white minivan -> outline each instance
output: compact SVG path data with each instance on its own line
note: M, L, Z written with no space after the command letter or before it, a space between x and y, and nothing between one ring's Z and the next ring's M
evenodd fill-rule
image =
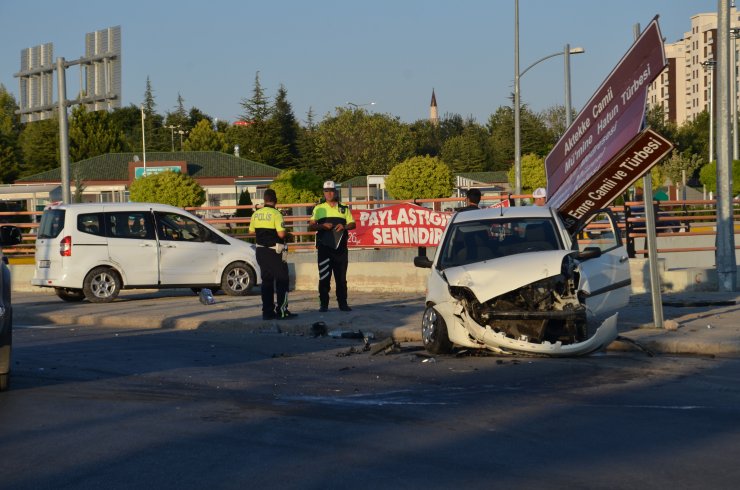
M166 288L177 287L222 289L227 294L237 296L247 294L260 278L254 245L228 236L181 208L157 203L91 203L51 205L45 209L37 232L34 275L31 285L54 288L57 295L65 301L81 301L86 298L95 303L114 301L121 289L138 288Z

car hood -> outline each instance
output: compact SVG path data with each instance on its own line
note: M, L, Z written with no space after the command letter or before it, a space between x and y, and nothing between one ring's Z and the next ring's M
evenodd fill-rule
M563 258L573 252L565 250L541 251L518 254L456 267L448 267L443 271L449 285L469 288L479 302L483 303L501 295L537 281L560 274Z

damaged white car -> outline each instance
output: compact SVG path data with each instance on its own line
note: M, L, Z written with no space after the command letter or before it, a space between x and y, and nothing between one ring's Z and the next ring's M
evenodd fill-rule
M553 356L574 356L585 355L603 348L617 337L617 310L627 305L630 291L630 277L628 259L612 217L606 210L596 214L589 228L583 228L573 237L569 235L556 211L548 207L529 206L465 211L456 213L447 226L432 261L425 256L415 257L416 267L431 268L422 325L422 337L426 349L434 354L449 353L453 347L482 348L501 353Z

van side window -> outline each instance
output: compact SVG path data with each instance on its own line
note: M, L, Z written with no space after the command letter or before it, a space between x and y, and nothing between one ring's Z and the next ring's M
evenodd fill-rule
M81 231L81 232L98 236L104 236L104 230L102 218L102 213L90 213L88 214L80 214L77 218L77 230Z
M105 213L105 218L107 229L107 236L113 238L142 239L153 240L155 236L153 223L151 213L147 211L125 211L123 212L111 212Z
M170 213L156 212L157 222L157 232L161 240L201 242L209 240L210 232L203 226L192 219L186 216L174 213Z

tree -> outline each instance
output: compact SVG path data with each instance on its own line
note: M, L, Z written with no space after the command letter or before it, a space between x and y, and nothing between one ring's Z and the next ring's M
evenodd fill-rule
M274 148L274 153L265 158L265 163L271 164L283 168L289 168L294 166L299 156L298 147L298 135L299 127L294 115L291 104L287 99L287 89L282 85L280 85L267 126L270 141L275 141Z
M450 197L454 186L454 178L448 167L438 157L422 156L416 156L407 159L393 168L386 179L385 183L387 192L396 199L426 199Z
M674 142L677 150L683 154L687 153L700 155L703 160L708 163L709 121L710 120L708 112L706 110L699 114L693 120L688 121L678 128Z
M566 132L566 111L564 105L557 105L544 110L540 113L540 117L544 125L554 138L553 144ZM572 120L576 118L573 116Z
M299 126L298 140L297 143L300 162L298 167L303 170L310 170L319 168L320 154L316 131L317 126L314 122L313 110L309 108L305 127Z
M691 179L696 170L700 168L703 162L702 158L697 155L683 155L674 149L669 158L663 160L660 164L662 174L669 179L674 185L683 182L684 172L687 179Z
M75 169L73 178L75 190L71 200L75 203L83 203L83 194L86 187L84 183L80 174L79 168L76 167Z
M19 144L23 158L19 177L25 177L59 167L59 135L58 120L55 118L27 123L24 127L19 138Z
M186 123L186 127L193 128L202 120L208 120L210 124L214 120L208 115L196 107L192 107L188 113L188 118ZM218 120L218 125L224 124L226 123ZM219 131L223 131L220 128Z
M249 206L253 205L249 191L246 189L240 193L238 201L238 206ZM252 208L240 208L236 210L234 217L251 217L254 211Z
M545 187L547 183L545 173L544 158L534 154L527 154L522 157L521 162L522 193L532 193L534 189L541 187ZM508 178L513 188L513 183L515 180L515 169L512 165L508 173Z
M145 89L144 100L142 104L143 109L147 117L151 117L155 112L156 103L151 82L149 76L147 76Z
M252 97L249 99L243 99L241 105L245 111L241 118L242 121L256 123L265 121L270 116L270 107L269 100L265 95L264 90L261 85L259 77L259 71L256 71Z
M281 172L274 180L270 186L276 193L279 203L288 204L305 203L318 202L321 196L321 191L323 179L314 172L292 169Z
M189 124L189 116L184 104L184 99L178 91L177 100L177 104L174 111L167 114L165 122L165 126L178 126L182 129L190 128L195 126Z
M125 140L125 146L124 151L131 151L135 148L141 148L141 113L140 108L133 104L129 104L131 105L115 109L110 114L111 124L123 132Z
M467 126L461 135L451 137L444 142L440 156L443 161L448 165L453 173L472 172L479 172L484 170L486 166L485 143L486 145L486 133L484 129L472 123Z
M134 202L152 202L166 204L181 207L196 207L202 205L205 201L205 190L190 176L179 172L165 171L166 172L155 173L135 180L130 187L130 199Z
M370 114L363 109L351 109L337 108L335 115L326 117L317 129L317 142L321 157L321 167L316 169L320 175L340 181L356 176L374 174L387 174L396 164L413 155L414 146L409 127L401 123L398 118L382 114Z
M509 168L514 162L514 110L510 107L501 106L490 116L487 125L490 134L489 143L493 163L491 169ZM543 157L547 155L556 141L556 136L549 130L542 117L532 112L525 104L520 111L520 131L521 145L520 149L521 155L532 153Z
M11 93L7 91L4 85L0 84L0 183L10 183L16 179L20 171L21 153L19 146L19 136L21 131L19 117L14 113L18 107L14 97Z
M159 114L155 112L156 103L151 83L147 75L146 86L142 107L145 115L144 125L145 129L146 151L167 151L171 149L171 140L169 131L163 131L164 118ZM138 143L141 150L141 138L139 137ZM139 122L139 135L141 135L141 126Z
M701 167L700 174L700 182L705 185L708 191L716 193L717 187L717 162L713 161ZM732 192L733 196L737 195L740 191L740 160L733 160L732 164L732 185L733 187Z
M414 154L418 156L422 156L426 155L433 156L438 156L442 149L442 133L439 125L434 124L428 120L418 120L410 125L410 130L415 147Z
M251 99L243 99L241 104L245 111L240 120L246 122L247 126L234 126L227 133L227 140L230 147L236 144L240 145L240 154L246 158L270 165L277 166L283 166L283 159L285 155L282 151L280 139L276 131L272 131L268 123L272 113L272 109L261 85L258 72L256 72L253 93Z
M71 161L78 161L104 154L122 152L126 146L125 137L122 131L116 127L107 111L96 111L88 112L84 105L78 105L73 109L69 125L69 152Z
M184 151L212 151L227 152L229 148L224 135L213 130L211 123L207 120L203 119L193 128L183 146Z

